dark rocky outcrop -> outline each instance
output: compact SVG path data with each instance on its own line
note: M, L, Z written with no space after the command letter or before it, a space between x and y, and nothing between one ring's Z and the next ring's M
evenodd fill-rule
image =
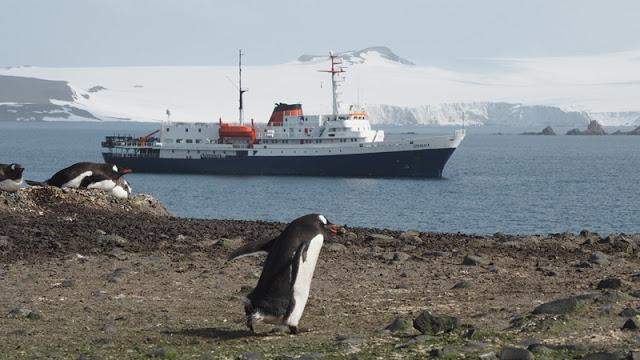
M458 318L446 315L439 315L433 314L428 311L423 311L418 317L414 319L413 324L414 328L424 334L431 335L436 335L440 333L445 333L450 332L458 328L459 322Z
M567 132L566 135L607 135L607 133L601 125L595 120L591 120L588 125L587 129L585 130L573 129Z
M557 135L551 126L547 126L540 132L525 132L520 135L541 135L552 136Z

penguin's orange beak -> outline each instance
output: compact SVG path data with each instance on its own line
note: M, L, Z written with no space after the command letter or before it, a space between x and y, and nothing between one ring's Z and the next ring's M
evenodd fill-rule
M343 230L342 226L336 224L332 224L330 223L325 226L330 233L335 236L336 235Z
M124 175L124 174L128 174L134 172L130 169L126 168L125 169L121 169L120 173Z

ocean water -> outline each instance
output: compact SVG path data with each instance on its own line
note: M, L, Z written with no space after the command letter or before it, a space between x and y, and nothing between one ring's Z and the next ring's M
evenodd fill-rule
M133 174L126 176L136 192L149 193L161 200L176 215L189 217L230 219L251 219L287 221L310 212L322 213L333 222L355 226L485 234L497 232L512 233L542 233L571 231L576 232L585 228L605 234L613 232L640 232L640 137L626 136L595 137L495 135L496 129L470 128L460 148L455 152L447 165L444 179L378 179L310 177L277 177ZM78 161L101 161L100 142L104 136L115 134L141 134L154 130L155 124L133 123L0 123L0 163L19 162L27 168L25 175L28 179L44 180L56 171ZM386 128L389 137L400 136L409 131L417 133L451 133L453 129L417 127L413 128Z

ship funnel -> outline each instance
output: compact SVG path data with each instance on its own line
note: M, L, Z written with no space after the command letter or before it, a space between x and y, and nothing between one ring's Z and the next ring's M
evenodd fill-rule
M270 126L282 126L286 116L303 116L303 113L301 104L296 104L276 103L268 124Z

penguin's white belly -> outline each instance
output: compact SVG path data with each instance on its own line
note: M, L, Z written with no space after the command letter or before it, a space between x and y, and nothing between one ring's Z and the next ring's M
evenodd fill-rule
M20 188L21 183L22 185L22 177L21 179L15 180L11 179L7 179L0 181L0 191L13 192L17 192Z
M286 324L292 326L297 326L302 315L308 299L311 283L318 258L323 244L324 238L322 234L317 234L310 242L306 255L306 260L305 262L303 256L300 257L297 276L294 282L293 295L295 302L294 306L286 321Z
M93 183L88 185L87 188L90 189L97 189L107 191L112 191L116 185L115 181L108 179L110 180L105 180Z
M65 183L60 187L65 188L79 188L84 178L92 175L94 173L91 171L86 171L69 181Z
M120 186L115 186L111 191L114 196L118 198L125 199L129 197L129 193L124 189Z

